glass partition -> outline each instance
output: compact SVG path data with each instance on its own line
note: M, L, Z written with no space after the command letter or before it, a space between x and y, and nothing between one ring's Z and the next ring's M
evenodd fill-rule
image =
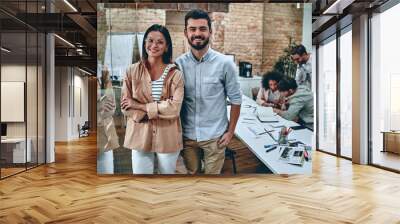
M400 3L384 12L373 16L371 20L372 47L371 52L371 65L372 69L371 76L371 119L372 123L371 127L372 155L372 164L400 171L400 101L398 96L400 95L400 68L398 65L398 54L400 51L400 45L397 43L400 38L400 33L397 27L400 20Z
M352 38L351 25L348 31L342 34L340 38L340 129L340 149L341 155L348 158L352 158Z
M336 36L333 36L319 46L318 51L318 92L321 94L318 94L318 118L319 116L318 127L319 131L318 136L318 148L323 151L336 154L336 138L337 134L336 115L336 100L337 96L336 85L337 80L336 79L337 75L336 70Z
M0 149L0 179L27 170L45 162L45 61L46 57L45 46L46 42L44 34L32 27L18 20L12 16L0 12L0 37L1 55L0 60L1 74L0 78L1 84L0 88L1 90L0 108L1 112L1 131L2 135ZM32 2L22 1L7 1L3 6L15 7L16 13L16 17L22 17L26 15L25 13L42 13L45 1L36 1Z
M30 141L27 145L26 136L26 96L27 84L26 86L27 66L27 36L25 32L3 32L1 35L1 44L2 48L1 53L1 107L0 105L1 113L2 134L1 145L1 150L2 168L1 173L3 178L4 177L26 170L26 162L31 162L31 152L29 147Z

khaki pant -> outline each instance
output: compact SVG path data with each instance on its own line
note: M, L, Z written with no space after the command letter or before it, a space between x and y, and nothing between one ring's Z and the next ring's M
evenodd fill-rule
M205 174L220 174L224 163L225 157L225 152L226 146L220 147L217 142L220 138L204 141L199 142L192 140L184 138L184 148L181 152L186 168L189 174L196 174L200 173L201 169L201 158L203 154L204 158L204 162Z

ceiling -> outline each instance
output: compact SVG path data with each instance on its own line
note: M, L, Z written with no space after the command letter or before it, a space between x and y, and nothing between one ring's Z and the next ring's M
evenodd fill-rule
M25 36L16 34L23 32L28 28L28 32L54 32L59 36L55 38L55 43L56 65L71 65L78 66L87 70L94 74L96 70L96 47L97 43L96 38L97 15L96 8L98 1L94 0L47 0L47 5L45 0L0 0L0 20L2 33L2 45L14 50L7 54L9 60L20 58L24 55L33 55L35 47L28 44L27 50L28 54L25 51Z
M358 16L364 13L372 12L379 7L390 0L312 0L313 8L312 30L313 44L316 44L330 36L335 33L338 29L342 29L352 23L353 18Z
M123 0L47 0L47 6L45 0L0 0L0 20L2 32L15 33L23 31L28 28L33 31L48 32L53 32L59 35L63 39L55 38L56 51L56 65L69 65L82 66L95 73L97 64L96 59L96 55L97 3L121 3L114 6L124 5L127 3L133 3L138 7L160 7L160 3L134 3L135 1ZM305 2L312 3L313 13L313 41L323 38L327 31L339 21L346 17L356 16L361 12L375 8L389 0L386 0L289 0L271 0L268 2L281 3ZM165 2L161 6L174 10L188 10L194 7L199 7L211 11L222 11L226 10L229 3L225 1L214 1L214 3L207 3L207 1L195 3L170 3L170 1L159 0L158 2ZM13 34L9 34L6 38L17 40L14 47L18 48L20 40L12 38ZM69 44L62 40L66 40Z

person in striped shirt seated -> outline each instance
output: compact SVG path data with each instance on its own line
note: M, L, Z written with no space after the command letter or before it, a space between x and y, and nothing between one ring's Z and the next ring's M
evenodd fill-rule
M159 174L174 174L176 170L176 164L180 151L183 147L182 138L182 131L180 117L180 113L184 92L184 81L182 73L178 70L176 65L172 63L172 41L167 28L161 25L156 24L149 27L145 33L142 48L143 56L141 61L130 66L127 70L123 83L121 101L121 107L123 112L127 117L127 123L125 136L124 147L132 149L132 169L134 174L153 174L155 171L154 166L156 158L157 160Z

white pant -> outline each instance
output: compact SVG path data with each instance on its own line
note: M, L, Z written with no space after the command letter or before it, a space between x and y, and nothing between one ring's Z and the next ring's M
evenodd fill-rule
M136 150L132 150L132 166L133 174L153 174L154 170L155 154L157 154L158 169L160 174L175 174L177 161L180 151L175 152L171 153L164 153L144 152Z
M101 153L103 154L98 156L97 166L97 170L99 174L114 174L114 170L113 155L113 150L109 150L111 151L106 151Z

